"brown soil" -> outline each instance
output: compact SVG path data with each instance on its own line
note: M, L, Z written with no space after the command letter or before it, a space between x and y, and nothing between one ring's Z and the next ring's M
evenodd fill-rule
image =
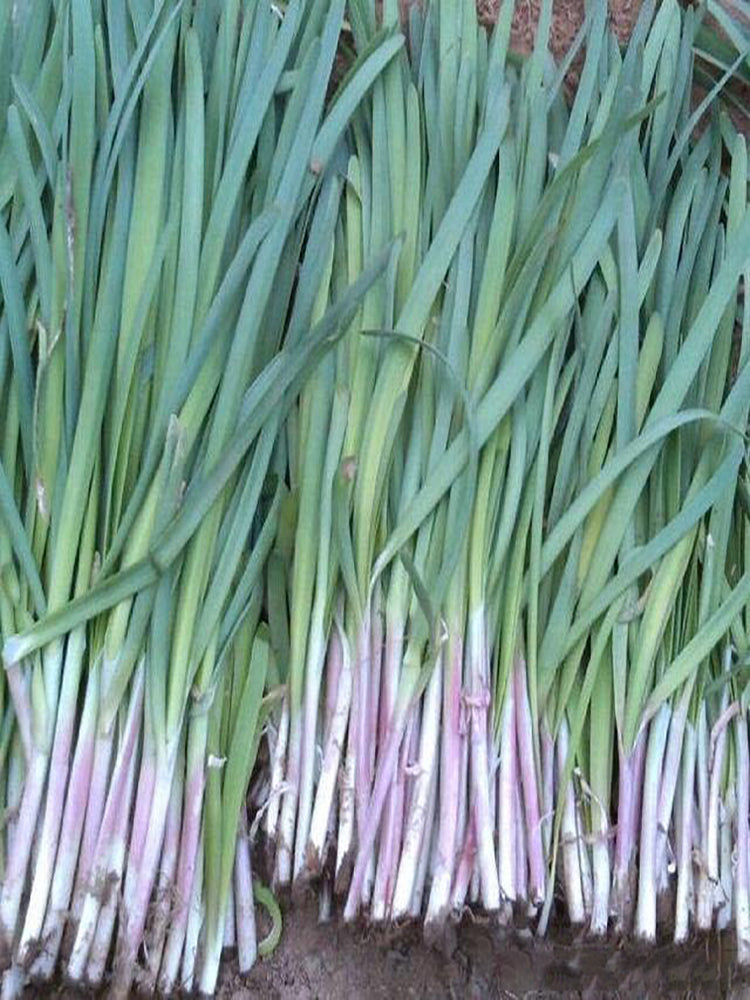
M560 60L568 50L584 20L585 0L554 0L552 23L550 35L550 47L556 59ZM542 0L517 0L511 30L511 45L517 51L526 53L532 50ZM608 0L610 22L622 42L627 41L640 9L642 0ZM481 20L485 23L495 22L503 0L477 0L477 9Z
M427 948L417 927L377 930L318 923L316 910L304 904L286 912L281 943L270 959L260 960L248 977L239 976L233 957L224 961L218 1000L382 1000L388 998L494 1000L599 1000L603 998L683 998L693 1000L724 997L740 1000L750 999L750 978L740 978L734 968L731 934L679 950L670 945L647 948L594 943L567 931L557 931L555 944L509 933L484 920L468 920L451 935L451 943L441 951ZM59 985L44 991L30 986L24 997L81 1000L92 995Z

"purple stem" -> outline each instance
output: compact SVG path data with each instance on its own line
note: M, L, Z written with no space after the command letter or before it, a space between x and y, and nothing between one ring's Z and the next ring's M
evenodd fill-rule
M81 904L83 910L86 898L96 895L98 888L96 876L105 876L109 862L110 848L123 815L122 803L130 800L130 794L126 792L134 770L135 754L141 730L143 697L143 669L138 669L134 680L123 738L119 747L108 791L90 867L81 883L83 890ZM81 977L93 938L88 936L80 943L81 927L79 922L71 955L71 963L75 971L69 967L69 973L75 980Z
M64 953L69 956L75 936L74 927L78 920L85 896L89 889L89 878L97 856L97 845L104 811L108 796L111 760L113 745L113 730L96 735L94 750L94 757L85 813L85 817L74 887L72 905L72 920L63 931Z
M70 758L73 741L77 702L84 645L84 635L78 628L68 639L66 656L47 784L47 792L37 854L29 899L26 906L26 919L23 926L22 943L33 950L42 928L53 877L70 766ZM27 948L22 948L21 961L29 957Z
M531 716L528 697L525 663L521 656L516 656L514 675L517 741L526 824L526 836L528 840L529 886L531 903L540 904L545 898L545 868L541 829L538 788L536 775Z
M617 911L618 926L624 930L629 924L632 907L631 866L635 855L634 764L634 753L626 754L620 746L619 753L619 765L617 827L615 850L614 879L613 895Z
M118 909L119 897L124 867L128 824L135 780L135 758L131 758L127 779L125 796L117 816L112 840L114 847L110 855L107 876L107 892L99 915L86 969L86 975L90 985L98 986L103 980L107 960L111 948L112 936Z
M344 911L344 920L352 920L356 916L360 904L364 880L366 876L379 826L386 797L396 769L399 748L403 731L407 707L402 703L397 706L392 725L388 732L382 749L372 794L363 824L360 829L357 854Z
M528 861L526 846L526 839L528 827L528 819L525 828L521 800L521 795L517 783L514 789L514 800L516 820L516 833L515 837L516 855L516 899L521 900L529 900L529 884L527 879ZM531 902L541 902L534 899L532 890Z
M451 896L453 908L458 909L463 906L474 869L475 863L477 846L474 820L473 816L469 818L461 851L457 862L455 878Z
M748 816L750 809L750 755L748 749L747 720L746 714L742 713L736 720L737 748L737 864L735 902L737 945L737 956L740 966L746 966L750 961L750 890Z
M370 611L368 607L361 625L357 638L355 684L357 710L356 715L356 783L355 794L357 827L361 831L366 821L372 784L371 751L375 733L370 730L371 716L369 700L370 690L371 660L370 633Z
M75 875L88 799L90 794L95 756L95 718L98 695L98 684L92 673L89 680L84 711L79 730L79 736L72 764L60 836L60 845L55 867L47 913L43 929L44 948L32 969L33 973L46 978L51 976L58 957L65 919L65 914L69 906ZM91 723L87 722L91 713Z
M395 781L390 784L384 809L373 902L373 909L375 916L382 908L382 919L390 905L394 888L398 855L398 847L403 819L405 766L406 761L402 760L397 772ZM379 701L379 708L376 745L383 747L388 729L392 724L403 652L403 627L391 617L388 622L382 677L382 696Z
M207 715L203 714L191 717L188 736L183 814L177 870L174 889L174 902L159 982L160 991L169 992L174 988L186 934L191 896L199 847L202 808L205 788L205 776L204 759L206 740Z
M343 661L343 651L338 628L332 628L329 640L326 662L326 689L325 712L325 735L327 739L335 712L337 703L339 682Z
M461 746L461 691L463 651L463 643L458 630L452 630L449 637L448 654L446 658L446 677L443 687L442 730L440 744L440 782L439 786L440 806L437 846L437 866L432 885L427 921L433 920L438 924L446 919L455 864L459 807L459 789Z
M383 813L376 876L376 884L373 896L373 914L376 919L384 919L390 910L396 881L401 840L403 827L407 755L409 743L408 734L402 743L399 755L399 761L395 776L390 786Z
M20 663L12 663L6 666L5 673L18 725L26 763L30 761L33 755L32 720L32 713L29 689L29 680L22 668Z
M47 771L48 759L44 753L35 752L28 764L19 813L16 822L11 847L3 876L2 906L0 911L2 915L2 932L3 942L9 950L12 946L18 918L18 913L36 832L37 824Z
M136 860L132 851L128 860L128 877L132 867L135 863L136 884L132 899L126 913L126 918L119 926L113 982L110 993L112 1000L125 1000L129 995L135 968L137 953L142 939L148 911L148 906L155 881L158 862L162 847L176 755L175 751L165 748L158 760L153 786L152 807L148 816L144 817L144 830L135 828L135 819L131 841L141 846Z

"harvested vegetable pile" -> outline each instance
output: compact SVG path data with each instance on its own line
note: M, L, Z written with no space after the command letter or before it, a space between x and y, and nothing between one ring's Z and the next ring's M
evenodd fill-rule
M433 939L468 904L544 933L553 919L650 940L735 925L739 962L750 962L749 750L750 480L745 450L750 400L750 226L746 145L716 101L747 45L691 112L692 64L700 17L671 1L646 3L624 53L608 30L605 4L592 4L577 40L586 52L572 106L546 46L552 2L543 3L535 51L524 61L508 53L513 4L505 3L492 36L478 26L472 0L410 7L407 45L395 0L385 0L380 28L369 0L332 1L259 2L26 0L0 11L0 415L0 616L4 665L0 746L5 824L0 841L4 997L56 974L126 996L130 988L214 992L223 947L236 947L243 971L278 940L281 919L272 889L315 887L324 917L340 899L345 920L421 918ZM350 69L327 98L343 27L352 49ZM270 937L256 941L255 902L273 917Z

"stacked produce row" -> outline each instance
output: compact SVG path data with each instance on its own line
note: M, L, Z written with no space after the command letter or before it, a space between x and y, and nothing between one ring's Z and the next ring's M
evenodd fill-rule
M223 948L236 948L243 972L278 942L281 916L272 890L317 891L322 918L420 919L433 940L469 905L544 934L555 921L650 939L733 927L740 962L750 962L749 750L750 478L745 458L750 388L750 224L746 143L720 109L720 93L749 51L740 27L728 21L734 56L698 107L690 103L700 12L647 1L625 52L608 31L606 3L592 3L566 64L556 67L545 47L553 4L542 2L535 52L523 62L508 52L513 3L505 3L492 36L478 26L472 0L413 4L402 26L396 0L289 1L22 0L0 6L0 615L5 670L0 687L0 917L6 998L56 974L127 997L129 989L215 991ZM560 86L578 53L581 79L571 105ZM256 934L256 902L271 919L270 935Z

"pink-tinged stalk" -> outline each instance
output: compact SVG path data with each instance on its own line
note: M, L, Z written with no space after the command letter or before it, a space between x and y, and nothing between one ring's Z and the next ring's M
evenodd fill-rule
M280 810L280 800L284 784L285 764L290 724L290 711L288 691L283 700L276 738L271 750L271 788L266 809L264 826L269 847L275 844Z
M329 827L334 811L334 799L343 749L347 731L352 692L352 674L349 654L340 631L336 628L330 639L327 672L327 701L331 706L328 718L321 770L311 817L306 853L306 867L309 873L318 874L323 868L325 851L329 836Z
M560 840L563 866L563 876L566 901L570 923L574 926L582 924L585 919L585 912L581 876L580 857L578 847L578 831L576 821L576 808L573 781L568 781L564 793L563 809ZM563 718L560 725L557 742L557 758L558 782L561 789L568 749L569 738L567 721Z
M391 785L391 791L387 798L380 830L380 853L382 857L383 881L384 881L382 914L378 910L378 919L386 919L391 909L406 815L406 795L408 779L409 758L413 728L413 713L410 713L405 735L400 749L397 769ZM393 810L392 817L389 816L388 807L391 802Z
M459 805L461 725L461 695L463 644L458 628L450 631L445 662L446 675L443 686L442 713L442 723L440 739L439 792L439 809L436 869L433 876L425 922L425 936L429 939L440 930L448 916L450 905L450 892L455 869Z
M25 778L25 769L23 751L19 739L11 756L8 768L6 799L6 808L8 819L6 829L5 859L10 855L19 813Z
M375 878L370 909L370 920L374 923L384 922L389 914L392 901L397 869L403 819L405 772L406 763L404 759L399 765L385 802L378 843L378 853Z
M485 630L486 626L484 606L480 606L470 613L468 651L469 672L470 742L471 806L474 817L477 840L477 859L481 883L481 899L486 912L496 912L500 907L500 889L489 803L489 775L487 717L490 700L489 681L489 668Z
M428 870L435 847L435 818L437 802L437 771L433 769L426 812L426 821L423 827L423 836L418 861L415 881L409 908L408 915L414 919L418 918L422 911L424 893Z
M518 782L517 741L516 726L517 714L515 705L516 695L515 685L511 681L507 684L501 719L500 746L500 763L498 773L498 862L500 889L504 899L512 903L516 900L516 849L517 823L515 805L515 792Z
M528 866L528 856L526 839L528 832L524 822L524 815L519 788L517 783L514 790L515 830L515 856L516 860L515 875L516 899L520 901L526 901L530 899L529 889Z
M49 743L39 746L34 739L32 709L28 701L28 689L20 670L20 664L10 662L5 666L11 697L19 701L13 705L18 719L26 718L28 724L18 722L25 751L27 768L22 797L14 834L11 842L0 894L0 936L4 945L10 950L16 934L21 897L25 888L33 844L50 760ZM59 677L63 666L63 641L57 640L46 647L43 653L43 667L45 676ZM56 721L53 714L48 723L53 727ZM51 740L51 730L46 738Z
M138 668L133 682L128 713L111 780L94 853L95 860L92 864L86 878L85 894L82 902L80 915L67 969L67 975L74 982L80 982L83 977L101 906L101 887L105 885L109 868L111 848L123 815L122 803L126 800L128 786L133 779L136 767L136 751L142 723L143 689L143 665Z
M380 833L376 871L371 907L371 919L377 922L385 920L392 900L403 818L404 791L406 758L399 767L387 794ZM403 625L398 615L391 613L388 619L384 660L382 672L382 694L379 701L379 715L377 744L382 747L393 718L396 701L403 649Z
M69 957L75 935L72 931L73 925L77 926L85 898L88 892L90 874L96 861L96 851L101 824L110 785L110 767L114 742L114 725L107 732L97 732L95 741L93 766L76 873L71 910L72 916L63 932L63 953Z
M664 752L671 715L671 707L665 702L650 724L642 798L639 852L638 893L636 912L635 934L644 941L654 941L656 930L656 879L655 860L658 800Z
M325 714L324 731L326 738L329 733L338 700L338 690L343 664L343 646L341 634L339 628L334 625L331 629L328 641L325 669L326 678L325 683Z
M72 893L93 769L99 692L99 669L94 665L89 673L84 706L78 730L78 737L68 785L59 843L42 934L44 944L31 968L32 974L37 979L51 979L56 963Z
M466 827L461 851L457 860L455 876L451 894L451 904L454 911L460 912L464 906L475 862L477 846L474 817L470 816Z
M123 912L130 912L136 892L140 871L149 830L149 818L151 813L159 763L152 729L149 723L148 707L144 712L145 731L136 791L136 797L128 851L129 857L123 893Z
M693 876L693 804L695 780L696 740L695 728L686 720L684 733L679 792L680 802L679 816L680 824L678 843L677 872L677 886L676 890L674 940L677 945L688 940L689 928L689 902Z
M129 770L126 791L110 842L110 853L107 874L106 892L101 896L101 910L99 914L85 972L85 978L90 987L98 987L103 981L107 962L111 949L114 927L119 907L122 878L125 867L129 822L136 772L134 757Z
M392 848L386 860L385 871L385 916L390 915L393 902L393 894L396 888L396 880L404 835L404 829L414 793L414 784L419 765L416 762L419 751L419 705L412 705L408 712L395 773L391 782L391 788L395 790L394 802L395 812L391 842ZM379 840L385 836L385 806L378 833Z
M163 851L161 856L146 950L147 968L144 978L144 987L150 992L154 992L165 946L171 908L175 890L175 880L179 853L184 795L185 757L184 746L180 748L168 809Z
M347 750L339 782L338 830L336 838L336 855L334 889L339 896L347 891L353 862L355 815L356 736L352 726L356 695L356 685L352 684L351 705L347 735Z
M0 899L0 924L2 931L4 945L10 950L14 939L21 898L23 892L44 789L48 765L48 758L46 754L35 751L28 765L20 806L6 866L3 876L3 887Z
M169 919L169 927L158 982L160 992L169 993L175 989L187 930L191 893L196 870L205 784L205 758L208 718L207 713L201 712L190 716L188 730L183 813L177 869L174 885L174 900Z
M459 775L458 808L456 835L456 845L463 845L467 827L471 819L469 776L470 744L469 740L470 728L470 711L465 699L466 689L462 686L461 695L461 707L459 737Z
M69 772L76 716L78 693L85 646L85 629L79 627L68 637L53 744L50 762L45 806L30 892L20 939L17 948L20 964L25 965L37 951L52 883Z
M618 933L622 933L629 928L634 904L635 872L635 862L637 842L636 830L637 826L639 791L637 787L640 769L639 760L645 749L645 733L641 732L634 748L628 755L619 747L619 758L617 829L612 894L616 917Z
M245 809L241 809L234 865L234 886L236 937L238 966L241 974L247 974L255 963L257 956L257 942L250 846L247 831L247 821Z
M358 849L344 911L344 919L351 922L357 914L363 897L364 882L373 863L373 850L383 812L384 803L396 771L400 746L406 722L411 710L411 696L401 696L397 704L392 726L381 749L373 789L364 823L359 830Z
M542 838L538 787L535 764L536 755L534 751L532 722L527 687L526 669L524 659L517 655L515 659L514 673L515 702L519 765L523 794L529 869L529 898L532 903L539 904L543 902L545 894L545 868Z
M34 757L34 743L32 733L32 712L30 694L30 680L29 675L22 667L21 663L13 662L5 666L5 675L12 702L25 759L27 763Z
M380 885L375 884L369 918L374 921L383 921L390 915L396 881L405 820L407 815L407 790L410 783L409 773L413 768L415 716L413 708L409 710L404 734L398 754L397 766L384 805L379 831L378 873L381 879ZM389 806L392 802L393 814L389 815Z
M180 974L180 988L186 994L191 993L193 989L200 934L203 921L203 907L202 894L204 870L204 840L202 830L201 833L195 875L191 891L188 920Z
M414 784L414 790L405 824L404 840L398 867L392 906L392 917L397 920L410 912L422 857L428 859L431 833L431 823L430 800L435 793L440 727L440 714L442 679L442 656L440 656L431 676L424 698L417 772Z
M747 720L744 711L734 722L736 736L737 758L737 836L736 843L737 869L734 889L735 901L735 923L737 947L737 960L740 967L750 964L750 889L748 821L750 810L750 755L748 751Z
M167 813L177 753L177 748L166 746L158 755L152 799L152 807L146 821L145 832L134 828L135 838L131 838L131 853L128 859L128 877L133 865L137 877L134 892L129 901L126 892L125 903L130 903L124 911L125 917L118 929L113 981L110 990L111 1000L125 1000L129 995L134 973L138 948L143 937L149 902L155 881L165 830ZM140 855L134 859L132 845L142 840Z

